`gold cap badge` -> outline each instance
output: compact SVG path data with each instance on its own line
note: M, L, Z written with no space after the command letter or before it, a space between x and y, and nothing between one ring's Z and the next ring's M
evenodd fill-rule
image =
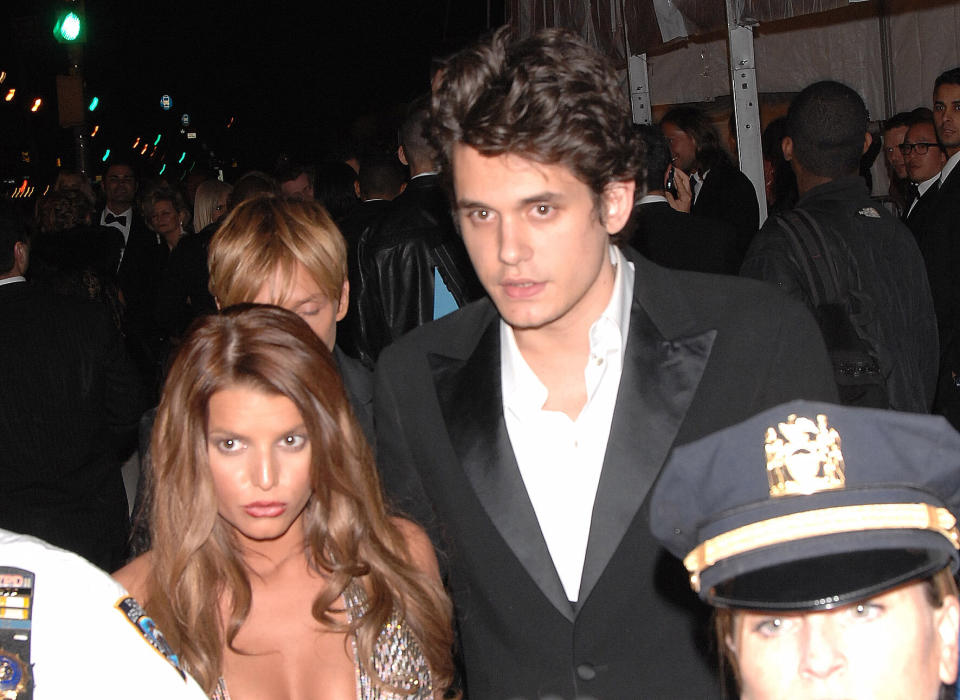
M818 414L815 423L808 418L791 414L785 422L778 423L778 430L772 427L766 430L765 449L770 497L778 497L787 495L808 494L826 490L843 488L845 483L845 467L840 447L841 441L836 429L828 427L826 415Z

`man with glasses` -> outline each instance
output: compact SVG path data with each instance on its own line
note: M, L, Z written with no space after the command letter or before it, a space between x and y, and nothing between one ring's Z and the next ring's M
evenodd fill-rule
M947 160L945 152L937 141L935 126L933 120L921 120L909 127L904 140L898 147L903 158L910 183L915 190L915 196L909 207L905 221L914 234L919 237L925 219L934 211L938 188L937 184L943 167Z

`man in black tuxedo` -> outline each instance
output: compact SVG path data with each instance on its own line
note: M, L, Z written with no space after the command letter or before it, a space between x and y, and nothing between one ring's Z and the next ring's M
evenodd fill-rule
M651 125L638 125L635 129L645 148L644 164L645 176L640 178L640 184L646 184L646 192L636 204L634 216L635 229L629 243L650 260L660 265L674 269L725 274L737 274L739 262L736 229L723 221L710 219L675 209L666 199L664 185L671 158L668 145L660 129Z
M947 157L939 178L935 210L924 221L919 238L926 265L935 307L940 338L941 361L934 410L948 418L954 427L960 429L960 275L957 271L960 267L960 170L956 167L960 159L960 67L943 72L935 82L933 101L933 115L938 140Z
M137 190L137 178L131 165L123 161L113 161L107 168L103 177L103 190L106 198L105 207L97 213L96 220L100 225L117 229L123 236L117 279L125 307L125 327L127 348L139 371L146 388L152 392L156 390L161 350L160 332L154 316L162 263L166 252L166 246L135 211L134 202Z
M383 352L377 367L375 410L379 464L388 496L397 508L429 527L445 563L460 633L467 695L477 698L573 698L700 697L717 695L716 664L697 649L706 636L705 611L685 588L684 571L655 545L649 530L647 495L671 448L795 395L836 397L828 361L814 321L802 306L743 279L666 270L610 243L630 218L641 160L616 72L606 59L573 35L553 29L513 42L506 30L449 60L433 97L433 124L443 173L452 183L455 217L476 272L489 297L409 333Z
M693 192L692 213L708 218L723 221L735 227L738 233L738 250L741 261L760 224L757 194L750 180L733 164L721 145L716 129L704 113L694 107L676 107L667 112L661 121L661 127L670 147L674 165L690 175L690 182Z
M124 562L128 529L127 503L121 474L119 450L134 434L143 406L139 381L123 347L123 343L104 306L53 294L26 282L23 277L30 254L24 223L9 204L0 208L0 361L0 384L3 388L0 417L0 528L33 535L82 555L101 568L112 570Z
M399 160L409 166L411 176L406 188L383 214L362 234L358 250L361 282L357 302L357 312L362 318L364 359L372 366L382 349L410 330L453 311L482 296L483 292L452 219L449 202L439 180L435 152L424 133L429 114L429 99L425 96L412 103L400 131L401 143L398 150Z

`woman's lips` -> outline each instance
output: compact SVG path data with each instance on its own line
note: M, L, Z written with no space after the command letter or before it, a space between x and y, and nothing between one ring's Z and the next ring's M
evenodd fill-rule
M286 504L279 502L255 502L244 505L244 509L248 515L259 518L264 517L276 517L282 515L286 509Z

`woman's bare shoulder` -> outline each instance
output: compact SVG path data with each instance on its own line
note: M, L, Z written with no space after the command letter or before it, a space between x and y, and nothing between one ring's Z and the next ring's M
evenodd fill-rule
M411 563L418 569L438 581L440 580L438 563L434 548L425 531L417 524L409 520L398 517L391 518L392 523L400 532L403 536L411 558Z
M112 574L113 578L126 588L128 592L142 603L145 601L149 580L152 573L153 563L153 557L152 552L148 552L131 561L125 566Z

